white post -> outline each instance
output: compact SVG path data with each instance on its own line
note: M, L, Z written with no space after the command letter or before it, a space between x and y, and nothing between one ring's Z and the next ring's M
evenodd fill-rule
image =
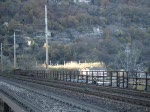
M48 31L47 18L47 3L45 6L45 30L46 44L46 71L48 68L48 61L49 63L48 59L49 61L48 56Z
M3 71L3 52L2 47L3 49L3 44L1 42L1 71Z
M14 69L16 69L16 43L15 32L14 33Z
M51 62L50 60L50 64L51 66Z
M64 67L66 63L64 59Z

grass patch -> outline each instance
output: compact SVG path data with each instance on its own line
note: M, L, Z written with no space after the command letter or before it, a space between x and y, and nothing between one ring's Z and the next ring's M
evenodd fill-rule
M105 68L105 64L102 62L87 63L80 63L74 62L71 62L67 63L63 65L54 65L56 66L49 65L48 68L52 70L80 70L78 69L93 67L94 69L94 67L98 68L96 67L101 68ZM42 66L45 67L44 63Z

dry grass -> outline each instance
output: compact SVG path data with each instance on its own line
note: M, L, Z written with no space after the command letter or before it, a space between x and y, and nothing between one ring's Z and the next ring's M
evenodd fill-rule
M66 63L65 65L54 65L56 66L49 65L48 68L51 69L72 69L77 70L88 67L97 67L104 68L105 66L106 65L102 62L86 63L82 63L72 62L68 62L70 63ZM45 67L45 65L42 66Z

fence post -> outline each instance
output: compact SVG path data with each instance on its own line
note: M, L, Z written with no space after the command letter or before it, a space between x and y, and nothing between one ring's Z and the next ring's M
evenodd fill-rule
M95 81L97 86L99 81L99 77L98 72L100 71L96 71L95 75L96 73L96 80Z
M40 79L43 73L43 70L41 70L39 77Z
M50 69L48 76L48 78L53 78L51 72L51 71Z
M70 80L71 83L71 71L69 71L70 76L69 74Z
M79 76L81 71L78 71L77 74L77 82L79 82Z
M86 70L86 84L88 84L88 73L87 75L88 72Z
M110 71L110 79L111 83L110 86L112 86L112 71Z
M104 82L104 70L103 73L103 87L105 85Z
M127 73L127 81L126 88L128 88L128 70Z
M42 70L39 78L42 78L43 70Z
M73 71L73 76L74 74L73 81L74 83L75 81L75 71Z
M60 76L59 79L61 80L62 75L61 77L61 71L58 71Z
M56 71L54 71L55 77L55 79L57 79L57 75Z
M53 71L53 78L55 79L56 78L55 71Z
M41 78L43 78L44 70L42 70Z
M118 82L119 84L118 77L119 79L118 75L118 71L116 71L117 75L116 79L117 77L116 83L117 85L116 86L118 87Z
M148 83L148 76L147 78L148 73L147 75L148 72L146 72L146 83L145 87L146 85L145 90L146 92L148 88L147 89Z
M61 78L61 71L57 71L58 77L57 81L58 80L61 80L62 76Z
M66 71L66 80L67 82L68 75L68 71Z
M89 80L88 75L88 71L86 71L86 84L88 84Z
M47 78L47 75L49 71L46 71L45 78Z
M75 72L75 82L77 82L77 69Z
M56 71L56 75L58 81L59 78L58 71Z
M42 70L40 70L40 74L39 74L38 78L40 78L42 73Z
M137 71L136 74L136 83L135 88L137 91Z
M62 73L63 75L63 82L64 80L64 69Z
M125 83L124 76L124 70L123 73L123 89L124 87L124 81Z
M60 71L57 71L58 75L58 80L61 80L61 75Z
M44 71L44 75L43 78L45 78L46 71Z
M54 80L55 74L54 76L54 71L51 71L51 73Z
M93 83L93 70L92 72L92 85Z
M63 71L60 71L60 77L61 75L60 80L62 80L63 76Z

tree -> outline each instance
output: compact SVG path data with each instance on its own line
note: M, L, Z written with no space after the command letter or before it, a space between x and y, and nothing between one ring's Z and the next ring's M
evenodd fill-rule
M142 63L140 61L141 52L138 48L137 50L136 44L128 46L130 45L128 43L127 46L122 48L122 50L119 50L118 54L116 55L116 59L117 63L116 63L118 68L120 69L124 69L126 71L130 71L142 69L142 65L141 67Z
M105 8L105 10L110 3L110 1L108 0L101 0L101 6Z
M91 0L91 4L94 5L100 5L101 1L102 0Z
M9 56L3 56L3 70L12 70L13 68L13 64L10 59Z
M25 55L19 55L17 58L17 64L20 69L35 69L36 65L36 59L31 55L27 55L23 54Z
M79 22L75 17L76 16L69 16L67 19L68 23L68 27L74 27L78 26Z

